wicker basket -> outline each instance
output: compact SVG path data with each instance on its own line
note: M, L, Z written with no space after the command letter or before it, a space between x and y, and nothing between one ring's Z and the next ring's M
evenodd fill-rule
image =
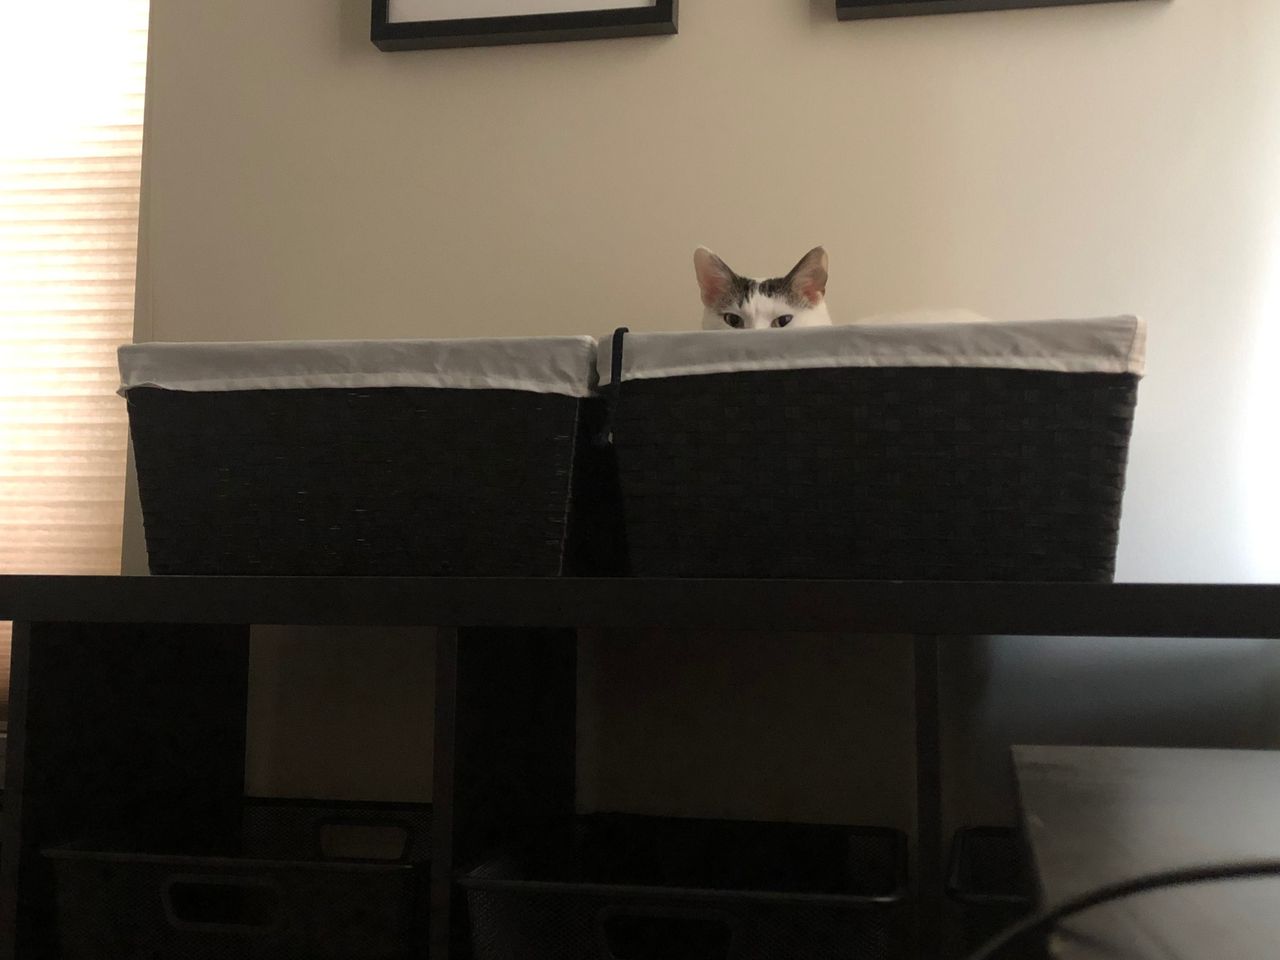
M126 392L151 571L158 574L558 576L567 573L613 573L617 511L609 496L613 477L610 454L589 441L599 427L602 401L588 396L592 350L587 340L577 396L562 392L425 385L313 386L333 381L319 375L284 389L191 389L192 377L174 387L148 370ZM379 384L391 378L374 372L368 378ZM172 347L160 359L171 362Z
M1009 926L1028 914L1034 905L1033 884L1018 833L1014 829L993 827L971 827L957 831L953 842L947 887L949 907L947 914L947 956L962 960Z
M431 816L429 806L364 805L268 801L247 803L242 830L236 837L131 837L125 842L80 844L44 851L53 864L57 886L57 932L61 957L72 960L215 960L232 956L246 960L411 960L424 955L428 923L428 848Z
M548 836L527 849L496 856L464 876L476 960L774 960L781 957L802 957L806 960L888 960L905 956L908 938L905 884L906 838L892 831L868 828L675 819L599 813L576 819L565 836Z
M622 375L612 415L631 573L642 576L1107 581L1113 576L1125 467L1138 378L1136 373L927 365L829 366L792 369L735 369L734 360L691 374ZM765 332L674 336L714 338L712 346L738 350L731 340ZM642 351L661 335L625 338L624 354ZM780 334L804 341L806 330ZM819 332L836 337L848 327Z

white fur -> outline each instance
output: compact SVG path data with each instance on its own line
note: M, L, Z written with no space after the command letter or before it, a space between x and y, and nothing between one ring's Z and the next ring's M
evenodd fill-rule
M741 308L734 311L744 319L743 329L770 329L777 317L790 314L792 319L786 328L832 325L832 321L829 315L825 299L815 306L807 308L796 307L782 299L757 293ZM725 323L721 312L712 308L704 308L702 326L704 330L736 330Z

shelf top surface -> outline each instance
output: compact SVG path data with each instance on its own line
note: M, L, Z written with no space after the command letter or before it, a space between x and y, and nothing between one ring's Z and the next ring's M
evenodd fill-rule
M1105 885L1153 872L1200 865L1280 857L1280 822L1274 814L1280 797L1280 751L1018 746L1013 751L1023 819L1045 905L1053 904ZM1136 960L1210 960L1275 956L1280 934L1280 916L1275 909L1280 886L1280 878L1199 885L1153 892L1106 904L1068 920L1052 939L1052 955L1063 960L1103 960L1120 957Z
M1020 583L907 581L447 578L0 576L0 620L38 622L565 627L719 628L891 634L1280 638L1280 585Z

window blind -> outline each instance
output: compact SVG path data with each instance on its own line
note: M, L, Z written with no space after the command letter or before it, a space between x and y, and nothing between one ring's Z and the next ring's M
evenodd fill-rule
M126 443L125 404L113 394L118 383L115 349L132 338L149 0L63 0L58 4L12 4L0 16L0 135L0 573L119 573ZM0 690L7 701L11 625L0 623Z

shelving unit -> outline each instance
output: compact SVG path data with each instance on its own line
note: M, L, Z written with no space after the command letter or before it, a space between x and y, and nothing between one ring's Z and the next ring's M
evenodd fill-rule
M950 638L980 635L1280 638L1280 586L715 580L107 577L0 577L0 618L15 621L6 791L0 859L0 959L41 960L53 951L53 886L42 848L163 816L217 825L237 817L243 797L249 626L259 624L435 627L437 642L434 757L434 795L430 954L433 960L466 956L466 929L454 877L493 845L574 809L577 627L642 627L895 634L914 644L917 783L914 877L919 954L933 956L943 889L937 649Z

